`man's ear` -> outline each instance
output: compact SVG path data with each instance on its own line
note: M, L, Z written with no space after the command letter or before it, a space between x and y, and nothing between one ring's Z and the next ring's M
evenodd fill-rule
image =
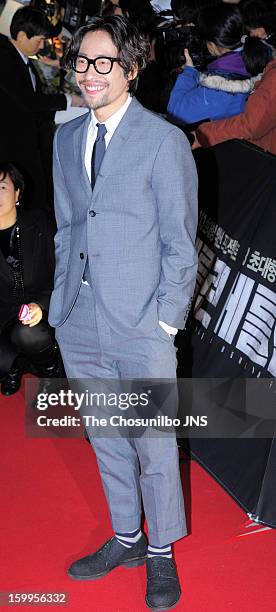
M27 37L26 33L23 31L19 31L16 38L16 42L20 44L20 43L24 43Z
M206 44L207 48L209 52L212 56L218 56L219 54L217 45L213 42L211 41L207 41Z
M128 74L127 80L130 81L134 80L137 77L138 73L138 68L137 64L133 64L132 68L131 69Z
M19 203L21 193L20 189L17 189L15 193L16 204L18 205Z

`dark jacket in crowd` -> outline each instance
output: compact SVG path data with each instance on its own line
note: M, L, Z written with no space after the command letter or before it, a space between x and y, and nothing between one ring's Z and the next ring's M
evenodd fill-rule
M33 88L29 70L18 51L6 36L0 35L0 101L1 123L0 152L0 160L12 162L21 170L26 180L25 201L28 207L39 207L44 208L49 206L49 198L51 194L51 167L52 143L54 127L53 121L55 110L66 110L67 103L65 94L43 94L39 75L36 72L36 92ZM36 71L32 63L33 70Z
M22 266L24 290L24 294L22 297L14 294L14 279L12 270L4 258L1 249L0 253L0 329L4 327L7 323L17 315L22 304L33 302L38 303L44 311L48 311L49 302L53 286L54 270L54 242L53 237L54 233L48 219L43 211L26 211L18 209L17 219L20 230L20 247L22 259Z

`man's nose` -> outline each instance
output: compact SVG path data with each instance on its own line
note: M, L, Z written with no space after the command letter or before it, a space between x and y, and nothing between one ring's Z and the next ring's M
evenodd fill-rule
M88 71L87 70L86 75L93 76L99 76L99 74L96 70L94 64L91 63L89 66Z

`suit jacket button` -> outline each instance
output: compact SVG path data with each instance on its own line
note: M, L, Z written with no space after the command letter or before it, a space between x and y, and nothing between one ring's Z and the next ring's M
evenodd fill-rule
M82 259L84 259L84 254L82 251L80 254L80 259L84 260Z
M91 217L95 217L96 216L96 212L94 210L90 210L92 211L89 211L89 214Z

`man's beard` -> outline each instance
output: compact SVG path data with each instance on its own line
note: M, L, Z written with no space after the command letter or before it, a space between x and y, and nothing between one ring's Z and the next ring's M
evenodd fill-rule
M102 97L96 100L91 99L91 97L87 96L84 94L83 93L84 98L88 105L92 110L96 110L100 108L104 107L108 105L108 96L106 91L102 96Z

